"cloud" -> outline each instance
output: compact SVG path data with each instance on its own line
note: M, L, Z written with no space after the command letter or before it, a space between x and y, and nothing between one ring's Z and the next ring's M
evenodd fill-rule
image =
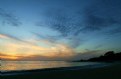
M72 58L75 60L88 59L93 57L97 57L104 54L106 51L102 50L87 50L84 52L78 53Z
M59 40L61 36L56 36L44 35L37 33L32 32L32 34L33 34L39 38L39 40L46 40L52 43L56 43L56 40Z
M107 28L112 28L112 26L115 27L121 26L121 18L119 18L121 15L121 11L120 9L121 5L121 1L119 0L116 1L112 0L111 1L105 0L99 0L94 2L96 3L88 7L85 7L84 12L83 10L84 17L83 24L84 28L79 31L82 32L87 32L100 31L105 30ZM115 29L111 31L110 32L116 31L115 30ZM118 28L121 29L121 27ZM117 32L119 32L118 30Z
M69 57L73 57L71 56L75 55L74 50L70 47L64 44L58 43L53 44L46 40L35 40L36 43L41 45L39 45L26 43L24 42L14 41L16 40L12 38L4 35L0 34L0 39L5 39L7 40L3 40L0 46L1 50L0 48L0 52L1 52L7 56L2 56L2 58L6 59L10 58L8 59L18 59L18 60L23 58L28 60L30 60L28 59L33 60L33 58L38 59L34 57L36 56L37 57L42 57L43 61L44 59L48 60L46 59L55 60L53 59L58 60L62 60L60 59L64 60L64 59L66 60L71 58ZM46 44L50 46L48 47L47 47L40 44L40 42L41 44L41 42ZM37 58L40 59L42 58ZM52 45L49 45L50 44Z
M5 60L15 60L21 56L14 56L16 55L12 56L14 55L9 55L5 54L2 52L0 52L0 59Z
M79 32L79 30L83 27L78 26L81 24L78 20L80 20L80 17L77 17L76 13L74 12L73 14L67 13L67 11L65 9L61 8L57 9L57 8L52 9L54 10L49 10L45 11L44 16L45 18L46 16L46 20L42 23L43 22L38 22L40 23L40 27L46 26L47 27L51 29L55 30L60 33L60 35L54 36L46 36L47 39L51 40L56 42L56 41L64 39L70 40L70 43L72 43L73 40L73 44L69 44L71 45L71 46L76 48L77 47L78 47L80 43L80 42L78 41L83 39L78 37L80 37ZM40 36L42 35L35 33L37 34L33 33L36 35L40 37L41 38L43 38L43 36ZM46 25L41 25L41 23L44 24Z
M9 34L1 33L0 32L0 37L3 38L10 39L22 42L26 42L27 44L27 41L25 41L19 38Z
M64 38L71 41L70 43L72 43L72 47L78 47L80 43L79 44L79 40L85 40L84 38L81 38L81 35L87 33L85 34L91 33L95 33L102 32L106 34L107 32L107 35L117 33L121 33L119 29L121 29L121 18L119 18L121 15L121 9L120 11L121 4L120 0L115 1L113 0L110 1L106 0L92 0L91 2L87 0L87 2L82 1L81 3L79 0L75 1L77 3L84 4L82 5L77 5L73 4L73 0L72 0L68 3L72 5L71 7L75 9L71 10L70 11L70 6L65 8L58 4L56 8L48 8L48 9L44 11L44 15L42 16L46 19L42 21L37 24L40 24L40 27L45 27L45 26L51 29L58 31L61 35L62 36L57 36L55 37L60 39L55 39L54 37L50 36L54 41L59 40ZM117 29L108 30L106 29L115 28L113 27L118 27L118 31ZM64 3L63 6L65 5ZM48 35L47 37L49 37ZM82 41L84 42L86 41Z
M26 43L32 45L37 45L33 42L35 41L28 40L25 40L21 38L14 36L10 34L0 33L0 38L5 39L16 41L22 43Z
M0 38L4 38L7 39L8 37L6 35L0 34Z
M115 27L112 29L106 32L106 34L112 36L117 34L121 34L121 26L116 26L118 27Z
M90 3L87 4L90 6L86 6L86 3L85 6L81 7L80 6L82 5L77 5L78 7L77 12L76 11L73 10L71 13L70 10L67 9L67 10L63 8L58 6L59 8L48 10L47 11L45 14L46 17L50 19L46 20L46 24L48 24L48 27L52 27L51 28L56 30L60 32L61 34L62 32L62 35L66 37L67 36L71 33L71 35L77 34L75 35L77 35L81 32L86 32L99 31L104 29L108 27L110 27L115 24L120 24L121 26L121 19L118 17L121 16L120 3L121 3L120 0L115 1L113 0L110 1L106 0L107 1L101 0L97 0L99 1L94 0ZM79 12L80 12L82 13L77 13ZM79 16L84 16L82 17ZM78 0L77 2L79 2ZM74 4L73 6L75 6ZM114 12L115 10L115 14ZM81 9L82 8L84 9Z
M116 19L108 18L104 18L99 16L87 14L84 26L86 26L82 29L80 30L83 31L88 32L92 31L90 32L95 31L99 31L105 29L107 27L109 27L113 25L114 24L118 23L118 22L114 20Z
M19 41L24 41L12 35L3 33L0 33L1 38L5 38L12 39Z
M90 15L89 17L89 13L85 21L85 25L84 23L85 27L79 31L83 32L87 32L100 31L106 29L104 28L109 28L113 25L115 24L119 24L117 20L116 22L115 19L109 18L101 18L100 16Z
M0 8L0 18L2 18L2 25L9 24L13 26L19 26L21 23L16 16L3 10L4 9Z
M51 11L52 10L47 10L44 15L47 19L45 20L45 24L47 24L47 28L48 27L52 29L56 30L62 34L62 36L67 36L67 30L69 33L70 28L68 26L67 28L68 21L69 23L69 19L71 19L71 18L67 16L63 10L61 9L57 10L59 9L54 9ZM40 21L40 23L41 23L41 22ZM46 23L47 22L49 23Z

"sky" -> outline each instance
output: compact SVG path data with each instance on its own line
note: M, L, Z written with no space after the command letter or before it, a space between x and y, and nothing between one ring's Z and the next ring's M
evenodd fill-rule
M107 51L111 51L120 52L121 50L121 1L119 0L0 0L0 53L0 57L4 59L27 60L69 60L86 59L104 54Z

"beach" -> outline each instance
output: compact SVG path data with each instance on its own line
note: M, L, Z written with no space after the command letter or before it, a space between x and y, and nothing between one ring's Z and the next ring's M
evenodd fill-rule
M96 67L92 67L82 68L80 69L76 67L74 67L78 69L68 68L54 68L52 69L38 70L22 71L18 72L18 74L8 75L4 75L4 72L2 76L3 78L4 79L121 79L121 74L120 76L121 70L121 63L115 63L117 64L107 65L109 66ZM13 73L15 72L11 72L9 73ZM25 74L20 73L22 72Z

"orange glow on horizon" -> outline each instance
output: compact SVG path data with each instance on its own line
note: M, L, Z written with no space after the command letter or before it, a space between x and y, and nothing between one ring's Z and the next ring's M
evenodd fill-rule
M12 60L17 60L19 58L16 56L11 56L7 55L5 56L0 56L1 59L5 59Z
M45 42L44 40L40 41L32 40L33 41L28 40L30 41L28 42L33 42L34 44L29 43L17 40L14 39L7 36L3 35L0 34L0 40L1 40L0 48L0 52L5 55L1 56L0 57L0 58L14 60L16 60L24 58L37 58L33 56L37 56L38 58L38 56L48 58L67 58L72 56L76 54L74 53L73 49L64 44L59 43L55 44L54 45L54 46L47 47L36 45L40 43L42 43L40 42L47 44L45 45L49 45L52 43L46 40ZM1 39L2 38L8 39L6 40Z

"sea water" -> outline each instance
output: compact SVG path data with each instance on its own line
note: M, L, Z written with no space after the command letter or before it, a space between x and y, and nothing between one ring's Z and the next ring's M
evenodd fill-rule
M27 70L41 69L50 68L54 68L65 67L69 67L82 66L95 65L100 63L94 62L73 62L59 61L1 61L1 65L0 68L2 72L12 71Z

